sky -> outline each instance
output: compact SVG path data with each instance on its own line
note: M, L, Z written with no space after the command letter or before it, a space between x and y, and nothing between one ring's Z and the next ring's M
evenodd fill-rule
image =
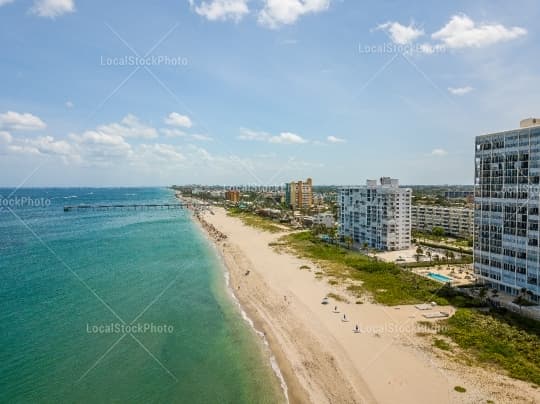
M539 1L498 1L280 0L167 0L158 1L0 0L0 186L145 186L179 184L279 184L312 176L314 184L363 184L366 179L388 176L400 179L401 184L472 184L474 172L474 138L478 135L516 128L522 118L540 115Z

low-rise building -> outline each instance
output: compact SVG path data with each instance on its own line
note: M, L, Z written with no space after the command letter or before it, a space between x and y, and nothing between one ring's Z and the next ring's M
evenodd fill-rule
M321 225L326 227L327 228L331 228L335 227L335 222L334 215L330 212L322 212L324 213L319 213L313 216L313 224L316 225Z
M420 231L431 232L434 227L442 228L446 234L459 237L468 238L472 238L474 231L474 210L470 208L447 207L432 205L413 205L411 210L412 228Z

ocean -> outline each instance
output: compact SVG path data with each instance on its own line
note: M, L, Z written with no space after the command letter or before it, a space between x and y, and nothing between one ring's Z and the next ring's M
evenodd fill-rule
M135 188L95 189L89 188L49 189L21 189L9 198L13 190L0 188L0 325L0 403L83 403L87 402L144 403L273 403L285 401L278 380L272 369L267 348L245 320L225 284L224 269L216 251L190 217L189 211L174 209L64 211L62 206L80 204L122 204L176 203L174 192L164 188Z

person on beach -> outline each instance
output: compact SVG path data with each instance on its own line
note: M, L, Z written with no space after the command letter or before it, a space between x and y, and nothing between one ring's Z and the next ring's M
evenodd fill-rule
M357 324L355 327L355 333L359 333L359 327Z

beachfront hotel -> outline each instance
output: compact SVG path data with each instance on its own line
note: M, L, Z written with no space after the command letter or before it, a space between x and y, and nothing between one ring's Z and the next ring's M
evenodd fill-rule
M291 182L286 184L285 195L285 199L286 203L294 209L309 209L313 204L313 200L312 179L307 177L307 181L303 181Z
M411 248L411 208L412 190L408 188L399 188L399 180L383 177L378 185L376 180L368 180L365 186L348 186L339 188L337 200L339 208L338 220L340 237L346 238L350 237L355 245L360 246L366 245L379 250L401 250Z
M412 225L412 229L427 232L431 232L435 226L443 229L445 234L465 238L472 238L474 230L474 210L470 208L447 207L432 205L413 205L411 211Z
M516 295L524 288L532 293L531 300L538 302L540 294L539 277L540 259L539 234L540 176L540 120L531 118L521 121L519 129L484 135L476 137L475 160L475 225L474 264L475 272L481 283L509 294Z

